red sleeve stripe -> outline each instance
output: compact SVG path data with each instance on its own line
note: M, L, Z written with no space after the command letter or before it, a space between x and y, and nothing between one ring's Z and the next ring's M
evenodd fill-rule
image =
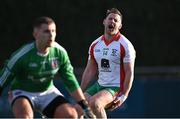
M92 59L96 59L94 57L94 49L96 45L98 42L95 42L95 43L91 45L90 50L90 55Z
M125 50L123 45L121 43L120 46L120 56L121 54L120 59L121 63L120 64L120 91L121 93L124 89L124 85L125 75L124 66L123 59L125 55ZM120 95L120 94L119 93L119 95Z

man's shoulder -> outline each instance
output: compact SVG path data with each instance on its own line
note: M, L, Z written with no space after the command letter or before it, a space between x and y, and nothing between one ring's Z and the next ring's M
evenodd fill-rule
M11 67L17 62L22 61L19 59L23 59L26 57L23 57L29 55L29 53L34 47L34 43L29 43L24 45L14 52L12 54L9 60L9 64L8 62L9 67Z
M128 45L132 45L131 41L126 37L122 34L121 35L119 41L121 44Z
M61 52L66 53L66 49L58 43L56 42L53 43L51 48L56 49L56 51L60 51Z
M120 40L119 41L121 45L125 48L125 51L128 51L126 50L133 52L131 51L135 52L134 46L133 45L130 40L128 40L125 36L121 34Z
M17 56L25 54L34 48L34 42L33 42L31 43L30 43L23 45L12 54L15 55L19 55Z
M92 42L91 45L96 44L101 41L102 37L103 36L100 36Z
M52 47L52 48L63 49L64 49L63 46L62 46L58 43L57 42L53 42Z
M101 36L99 36L96 40L95 38L94 42L101 41L103 36L102 34Z

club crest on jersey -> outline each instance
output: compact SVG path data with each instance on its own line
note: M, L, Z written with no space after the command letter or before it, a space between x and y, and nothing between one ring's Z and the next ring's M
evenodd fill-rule
M111 57L112 56L117 56L117 51L119 50L115 49L112 49Z
M58 63L57 59L53 59L51 62L51 67L54 69L58 67Z

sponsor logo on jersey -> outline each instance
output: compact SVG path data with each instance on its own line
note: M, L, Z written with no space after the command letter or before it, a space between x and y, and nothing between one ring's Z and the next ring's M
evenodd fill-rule
M47 61L41 61L40 64L44 65L49 62Z
M29 67L35 67L39 66L35 63L31 62L30 64L29 62Z
M100 49L95 49L95 52L100 52Z
M101 59L101 70L99 71L104 72L111 72L110 67L109 60L107 59L103 59L105 58Z
M29 75L28 78L29 79L33 81L35 83L43 82L47 80L47 77L37 78L33 77L35 76ZM50 72L49 73L50 75Z

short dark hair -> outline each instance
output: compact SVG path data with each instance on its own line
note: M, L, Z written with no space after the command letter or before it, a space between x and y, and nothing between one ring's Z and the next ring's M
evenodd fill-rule
M121 18L122 21L122 15L120 11L116 8L110 8L112 9L108 9L106 13L106 17L111 13L118 14Z
M53 19L49 17L45 16L41 16L43 17L39 17L36 19L35 20L33 23L33 28L35 28L39 27L43 24L48 24L55 23Z

